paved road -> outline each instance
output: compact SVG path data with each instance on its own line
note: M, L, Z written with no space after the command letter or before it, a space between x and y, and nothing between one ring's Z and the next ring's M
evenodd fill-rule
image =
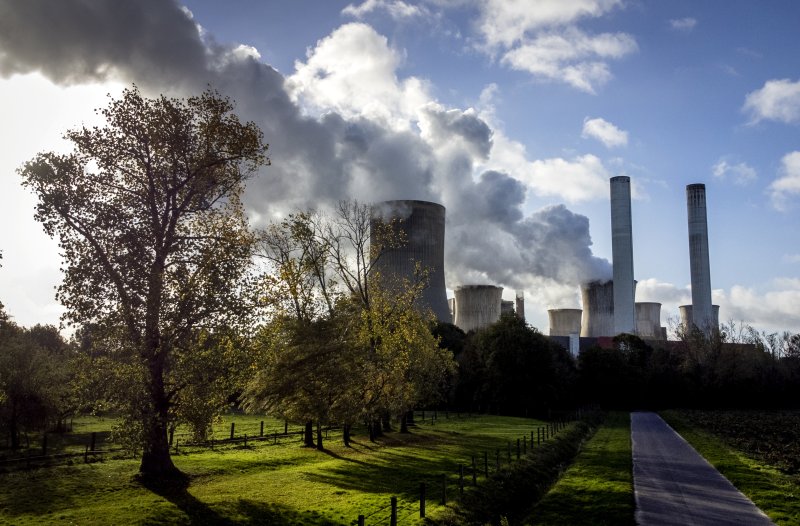
M631 426L634 480L636 503L636 521L639 526L678 525L682 526L767 525L773 524L752 502L740 492L655 413L636 412L631 414Z

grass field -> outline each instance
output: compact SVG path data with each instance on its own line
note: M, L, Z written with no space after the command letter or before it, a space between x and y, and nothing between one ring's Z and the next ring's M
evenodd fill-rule
M633 490L630 432L630 417L628 413L615 412L608 415L604 423L584 446L572 465L566 470L561 478L536 506L532 514L525 520L525 524L537 525L568 526L579 524L633 526L635 505Z
M746 495L778 525L800 525L800 478L782 472L776 467L755 459L725 442L722 429L717 427L716 434L702 428L692 412L664 411L660 415L679 433L710 463ZM772 449L768 436L759 433L759 426L749 426L750 431L754 436L760 436L764 449ZM726 412L719 411L716 418L712 418L718 427L720 422L725 420ZM741 414L736 425L748 426L744 420ZM759 413L753 413L757 418Z
M440 416L436 424L423 423L410 434L390 433L376 444L369 443L362 432L354 436L352 449L343 447L339 436L331 435L326 453L300 447L299 441L251 442L246 449L242 445L190 450L174 457L176 464L192 478L187 490L151 492L134 479L139 463L135 460L120 460L19 471L0 475L0 523L17 524L267 524L286 525L353 524L359 514L370 515L367 524L376 524L388 518L390 496L398 496L400 524L421 524L418 514L418 492L420 482L425 481L429 486L428 515L437 515L441 490L442 474L447 474L450 498L457 495L458 464L470 465L474 454L481 466L484 452L494 459L497 449L506 452L508 443L528 434L541 422L530 419L488 416L444 419Z

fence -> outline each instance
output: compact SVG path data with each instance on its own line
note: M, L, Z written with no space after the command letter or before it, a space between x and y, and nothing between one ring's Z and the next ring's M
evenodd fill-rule
M418 513L419 518L426 518L427 504L431 500L445 507L449 501L459 500L469 488L478 486L479 476L485 481L489 479L491 474L498 473L502 468L504 459L506 466L520 459L553 437L570 423L583 417L582 411L578 410L563 419L556 420L542 426L537 426L527 434L508 442L502 453L500 448L496 448L491 456L489 451L483 451L471 456L469 463L460 463L457 472L443 473L437 477L439 482L423 481L419 483L418 499L405 506L405 513L399 515L400 510L396 496L392 496L388 505L372 511L368 514L361 514L350 524L360 526L366 526L368 519L373 519L370 525L387 524L391 526L398 526L400 521ZM439 411L429 412L430 423L435 424ZM451 489L457 491L456 499L447 499ZM425 411L421 415L421 421L425 421ZM452 479L458 480L454 489ZM445 412L445 418L449 418L449 414ZM458 419L462 416L457 414Z

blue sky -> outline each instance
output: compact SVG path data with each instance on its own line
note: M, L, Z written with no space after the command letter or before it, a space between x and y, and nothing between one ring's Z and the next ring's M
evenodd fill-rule
M723 320L745 321L760 329L800 332L800 53L800 4L794 1L448 0L405 1L188 1L144 0L123 9L110 0L87 7L74 0L52 3L0 1L5 20L0 22L0 179L3 267L0 271L0 299L20 323L56 322L60 311L52 296L60 277L57 247L32 219L33 198L21 190L14 170L39 150L65 148L58 138L65 129L93 119L91 110L134 81L147 93L189 94L211 84L237 99L240 111L264 128L274 164L248 188L248 204L254 223L261 224L301 207L324 207L345 196L366 200L415 198L441 201L448 207L447 284L499 283L512 298L515 289L526 290L528 321L546 332L546 308L578 306L577 282L606 273L611 256L608 177L628 174L634 183L634 270L639 283L636 300L663 302L662 322L677 315L677 305L690 302L685 185L705 182L708 196L712 289Z

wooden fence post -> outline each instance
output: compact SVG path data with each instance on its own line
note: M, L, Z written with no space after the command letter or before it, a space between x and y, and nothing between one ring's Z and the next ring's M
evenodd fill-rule
M288 420L285 420L284 425L284 435L287 435L288 433Z
M442 484L441 491L442 489L441 498L441 505L444 506L446 505L447 499L446 491L447 487L447 475L443 473L442 478Z
M363 515L359 515L358 518L358 526L365 526L365 516Z
M420 518L425 518L426 493L426 486L425 482L421 482L420 485L420 511L419 509Z
M473 486L477 486L476 462L475 457L476 456L472 455L472 482Z
M464 481L464 467L462 463L460 466L459 464L459 495L463 497Z
M235 422L231 422L230 439L232 440L234 439L235 429Z
M393 496L391 499L391 509L390 522L390 526L397 526L397 497Z
M264 435L264 422L263 419L260 423L260 435L258 436L263 437Z
M246 449L247 445L247 434L245 434L244 437L244 446Z
M523 435L523 455L527 454L527 435Z

